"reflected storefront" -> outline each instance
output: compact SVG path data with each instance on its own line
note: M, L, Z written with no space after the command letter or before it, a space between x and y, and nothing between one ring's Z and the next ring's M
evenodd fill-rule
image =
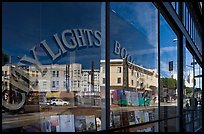
M9 56L10 60L2 67L2 71L8 75L7 79L2 80L4 84L3 89L4 98L2 104L4 108L3 119L3 131L22 131L29 132L33 131L38 132L73 132L96 131L101 130L101 124L103 123L102 114L105 110L103 104L101 104L100 61L105 59L104 34L104 26L105 20L103 15L105 10L105 3L60 3L39 3L3 3L5 17L3 21L4 32L3 33L3 51ZM18 20L19 23L12 23ZM12 34L17 36L9 36ZM16 115L12 117L13 113ZM10 94L12 91L12 97Z
M118 128L131 125L139 124L152 121L158 119L158 65L157 61L158 57L158 21L157 17L158 15L158 11L156 7L151 3L140 3L134 2L130 3L124 2L119 3L110 3L110 71L110 93L111 97L110 104L110 111L112 115L110 118L113 122L110 127L113 128ZM158 123L150 124L142 126L146 132L157 131ZM141 131L137 127L133 129L125 129L126 132ZM144 11L142 16L141 11Z
M159 3L145 2L55 2L30 2L8 3L4 2L2 5L2 60L2 132L91 132L100 131L104 132L108 131L113 132L149 132L196 131L200 129L202 125L201 115L202 99L202 67L198 59L189 47L188 40L182 36L184 50L182 59L179 54L180 50L179 46L181 37L169 22L166 16L160 8ZM179 72L183 71L184 88L180 89ZM180 60L184 62L183 69L179 68ZM184 112L182 116L180 110L181 106ZM179 89L183 94L183 98L180 98L181 95ZM197 102L191 99L191 97L196 98ZM181 125L183 125L184 130L180 129ZM189 127L193 124L193 130ZM183 124L179 122L183 120Z

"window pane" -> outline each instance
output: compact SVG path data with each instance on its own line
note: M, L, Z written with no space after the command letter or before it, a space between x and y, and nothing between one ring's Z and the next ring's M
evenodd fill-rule
M152 3L144 2L136 3L138 2L120 2L115 3L110 3L110 104L111 118L110 123L110 127L114 128L147 122L158 119L158 68L157 64L158 56L158 11ZM123 73L116 73L119 66L121 68ZM115 82L121 80L120 84Z
M177 110L177 37L173 30L171 28L163 17L164 16L160 15L160 110L161 108L160 115L161 120L163 118L172 117L178 115Z
M15 80L10 79L4 82L11 82L12 87L8 85L8 89L12 89L13 93L11 100L7 98L3 104L8 112L3 115L3 131L24 131L28 132L32 131L41 132L61 132L98 131L105 128L105 113L104 109L105 95L105 83L102 85L102 78L105 78L105 63L105 7L105 3L95 2L45 2L13 3L2 3L3 11L3 24L2 28L3 37L2 48L9 57L12 56L12 62L13 68L8 64L2 67L3 71L12 70L7 73ZM7 123L10 117L6 115L14 112L16 117L12 117L12 122ZM7 105L8 101L12 105ZM26 75L26 70L29 75ZM18 77L17 73L21 74ZM19 90L25 92L18 92ZM31 115L27 113L32 113Z
M186 6L186 11L185 15L186 17L185 19L186 23L186 27L185 25L187 32L188 30L189 23L188 18L189 14L188 13L188 8Z

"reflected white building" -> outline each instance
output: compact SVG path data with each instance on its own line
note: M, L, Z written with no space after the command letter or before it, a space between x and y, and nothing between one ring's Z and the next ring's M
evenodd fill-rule
M53 91L60 91L58 92L67 91L73 92L71 91L82 92L100 92L99 71L98 69L94 69L93 76L94 81L93 82L93 87L92 89L91 82L91 70L89 69L82 69L82 65L77 63L72 63L74 64L68 64L58 65L60 64L42 65L41 68L43 69L47 68L47 72L43 75L39 72L35 66L29 66L26 68L20 70L22 70L28 75L30 80L35 81L37 82L37 86L33 87L35 88L29 87L32 88L32 91L44 92ZM9 89L9 85L10 67L9 65L6 65L2 67L2 83L3 88L5 88Z

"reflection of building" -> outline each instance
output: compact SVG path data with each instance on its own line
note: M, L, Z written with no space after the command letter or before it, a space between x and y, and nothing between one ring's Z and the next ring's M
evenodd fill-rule
M40 67L44 69L47 68L47 72L44 76L39 72L35 66L29 66L23 70L29 76L29 79L32 79L32 81L36 81L35 85L34 85L30 83L30 87L31 91L35 92L39 92L45 97L47 92L53 91L56 92L67 92L65 91L73 92L77 92L77 95L82 96L100 96L99 75L99 70L95 69L93 69L93 73L92 72L91 74L91 70L86 69L82 69L82 65L77 63L72 64L65 65L67 64L60 65L58 64L50 65L43 65ZM4 89L5 87L9 90L9 84L10 66L6 65L2 67L2 85ZM93 75L93 87L91 83L91 79L92 73Z
M68 91L66 90L73 91L80 91L81 85L81 64L77 64L76 63L68 65L68 70L67 72L66 67L67 65L60 65L56 64L52 65L44 65L41 67L46 68L48 69L47 73L43 76L39 73L38 77L37 78L39 86L38 87L36 90L43 92L52 91ZM36 67L32 66L29 68L31 74L33 77L37 77L33 73L37 71ZM67 77L65 76L68 75Z
M92 91L100 93L100 89L99 80L100 76L99 78L99 70L96 70L95 68L94 73L94 86L91 85L91 70L85 69L83 69L82 72L82 91L84 94L85 95L91 95L90 93L94 92Z
M2 67L2 83L3 89L10 89L10 86L13 86L12 89L17 89L17 88L21 89L25 92L26 92L30 89L28 89L29 85L30 84L34 85L35 83L36 82L32 80L34 79L25 73L27 72L21 70L21 68L16 68L15 65L12 65L12 68L11 65L6 65ZM24 67L23 67L24 69L26 68Z
M5 89L3 88L8 89L9 89L9 78L10 70L10 66L2 66L2 89Z
M150 87L155 86L153 87L158 87L157 82L158 84L158 76L156 71L155 70L147 69L145 68L132 63L128 62L128 66L127 68L128 70L127 75L128 77L126 79L124 72L126 68L125 64L122 59L114 59L110 60L110 83L111 89L122 89L126 86L126 82L128 82L128 88L131 89L138 89L138 90L142 89L147 90L151 90ZM103 76L101 79L101 84L104 85L105 79L105 71L103 71L105 66L105 62L103 61L101 61L101 72L103 72Z
M139 102L135 102L137 101L143 96L141 96L144 92L147 96L147 91L149 95L148 94L149 99L153 99L158 96L158 88L157 90L158 84L158 77L156 69L155 70L151 69L147 69L143 67L137 65L130 62L126 63L125 60L119 59L111 59L110 62L110 103L113 104L119 104L136 105L134 106L139 105ZM101 91L105 84L105 61L101 61L101 73L100 71L101 79ZM102 96L104 96L104 94L102 91ZM156 102L158 98L156 98L155 101Z

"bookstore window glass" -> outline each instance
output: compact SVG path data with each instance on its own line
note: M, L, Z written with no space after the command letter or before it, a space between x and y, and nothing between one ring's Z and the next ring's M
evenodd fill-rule
M114 3L110 3L110 99L110 127L115 128L147 122L158 119L158 52L158 11L155 6L151 3L139 2L141 3L133 2L120 2L116 2ZM156 124L147 125L146 131L151 131L157 126L157 122ZM122 73L115 73L118 66L122 66ZM121 76L121 83L119 86L114 80ZM151 79L147 79L144 75L148 75ZM138 75L133 75L134 73Z
M185 132L192 132L193 130L193 115L192 106L193 106L190 100L192 100L193 96L194 82L194 73L193 68L194 68L192 64L193 62L193 57L189 50L188 49L186 45L186 40L184 40L184 71L183 69L184 77L184 82L183 99L183 108L184 114L183 112L184 118L183 117L184 124L184 128Z
M160 127L159 125L160 129L159 127L160 131L161 132L179 132L179 125L174 125L176 124L174 123L179 121L179 118L172 118L174 119L170 119L163 121L160 122Z
M43 2L13 3L2 3L3 10L2 11L2 51L10 57L10 61L6 62L1 71L8 71L9 79L4 79L3 83L10 83L6 86L3 86L3 93L5 97L2 104L4 108L2 111L2 131L35 132L78 132L99 131L105 128L102 115L105 115L103 106L105 98L105 84L101 85L105 71L100 70L101 65L105 64L105 29L105 3L95 2L80 2L76 3L68 2ZM83 77L88 71L89 78ZM8 122L11 118L13 122ZM95 74L99 77L94 77ZM11 92L12 95L8 96Z
M194 106L195 104L194 111L195 109L194 114L194 132L198 130L202 127L202 104L201 106L202 102L202 76L201 78L202 69L198 63L196 59L194 61L195 69L194 67L195 71L194 69L195 74L194 79L194 97L195 99Z
M160 15L160 62L159 60L160 64L160 117L161 119L169 117L174 117L178 115L178 109L177 104L179 97L178 99L177 86L177 42L177 36L161 14ZM176 125L176 121L174 124Z

